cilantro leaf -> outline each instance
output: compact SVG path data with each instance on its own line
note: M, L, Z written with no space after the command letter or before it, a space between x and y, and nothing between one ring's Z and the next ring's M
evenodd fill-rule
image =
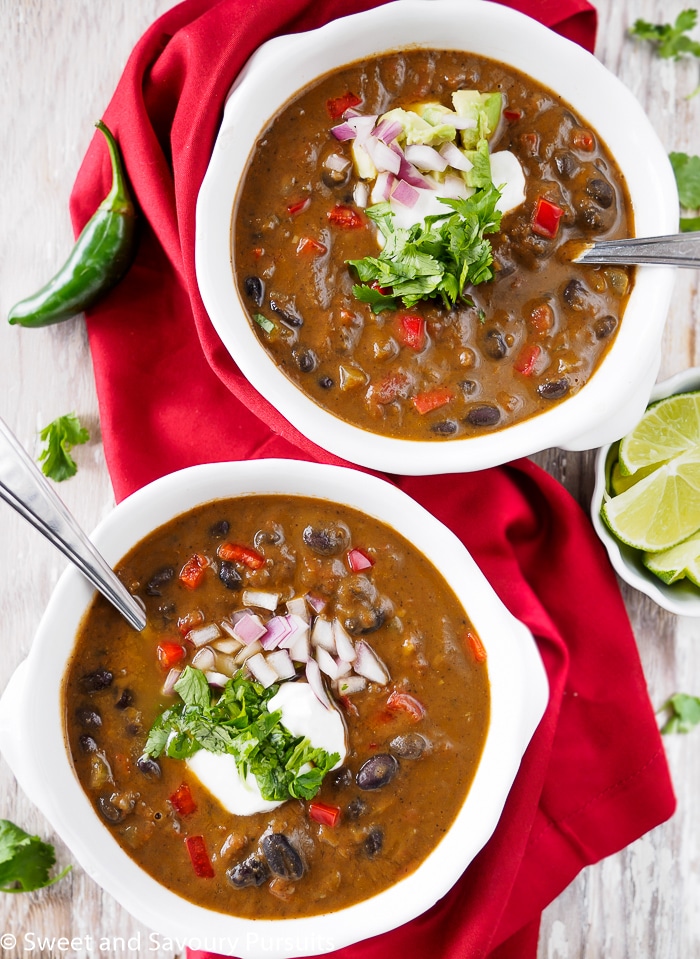
M697 215L700 211L700 156L677 152L670 152L669 157L675 177L679 195L680 206L683 210L696 212L694 216L680 216L680 232L688 232L700 229L700 216Z
M336 763L340 757L313 746L308 739L291 734L281 723L281 710L269 711L268 704L279 688L276 684L266 689L260 684L246 679L241 671L228 681L218 698L214 697L202 671L187 665L174 687L182 702L165 710L155 721L147 737L144 754L156 758L162 754L175 759L186 759L202 748L213 753L227 753L233 755L240 773L244 777L252 771L264 799L276 801L292 798L313 798L320 788L324 776Z
M656 52L659 57L669 59L678 59L685 54L700 57L700 44L685 35L697 25L698 13L696 9L687 9L678 14L674 24L653 24L639 18L629 30L630 35L637 39L654 43L656 47Z
M67 867L51 880L48 876L55 862L55 852L53 846L44 842L38 836L31 836L8 820L0 820L0 891L11 893L32 891L52 885L67 874L72 866Z
M353 287L353 293L360 300L369 304L375 313L398 307L399 301L409 308L424 299L439 298L448 308L464 295L465 288L492 279L493 250L484 234L496 232L500 228L501 214L495 207L501 192L490 183L487 188L476 192L467 199L440 198L447 208L445 213L432 215L408 228L395 228L393 221L394 215L388 203L377 204L366 211L369 217L375 221L385 240L380 256L346 261L356 271L361 283Z
M670 712L670 717L661 729L661 734L687 733L700 723L700 697L690 695L682 693L678 693L670 697L660 711Z
M72 413L57 418L40 431L40 439L47 444L38 459L42 466L43 473L55 481L60 482L73 476L77 471L77 465L69 453L73 446L83 444L89 440L89 432L81 426L77 416Z

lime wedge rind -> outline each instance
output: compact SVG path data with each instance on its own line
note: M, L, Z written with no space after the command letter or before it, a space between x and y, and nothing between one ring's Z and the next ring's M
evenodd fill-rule
M636 427L621 440L619 452L619 469L622 476L632 475L640 469L660 465L700 445L700 390L668 396L649 406L646 412Z
M644 566L657 576L665 583L670 585L682 579L686 578L697 586L700 579L700 533L696 533L684 541L669 549L656 553L645 553L643 559Z

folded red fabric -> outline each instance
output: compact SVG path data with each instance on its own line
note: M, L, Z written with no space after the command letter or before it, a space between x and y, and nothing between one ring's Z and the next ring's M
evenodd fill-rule
M495 835L450 893L425 915L394 931L337 952L344 959L433 956L443 959L528 959L536 954L539 913L583 867L617 850L673 814L674 798L664 754L629 624L615 578L583 512L557 483L527 460L481 474L392 479L457 533L477 560L505 603L536 635L552 690L547 712L526 755ZM260 43L274 34L313 28L331 19L378 5L376 0L186 0L157 21L135 48L104 118L119 140L144 223L137 258L127 277L87 318L106 458L118 500L164 473L195 463L277 456L337 461L296 432L242 377L213 330L199 297L194 268L195 202L214 140L226 92L246 59ZM595 35L595 10L584 0L502 0L592 49ZM108 190L109 164L101 140L94 141L82 165L70 203L77 233ZM212 954L190 951L190 959L204 959Z

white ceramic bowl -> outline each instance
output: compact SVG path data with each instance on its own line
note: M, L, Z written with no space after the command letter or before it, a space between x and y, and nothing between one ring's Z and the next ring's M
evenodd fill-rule
M591 505L592 522L597 533L606 548L612 564L619 576L631 586L650 597L661 607L678 615L700 617L700 590L684 580L673 584L666 584L642 565L641 552L618 542L602 519L600 514L611 464L609 460L616 444L608 444L598 450L595 467L595 485ZM700 389L700 367L686 370L655 386L648 402L656 401L671 395Z
M442 841L415 872L390 889L351 908L307 919L250 921L208 911L182 899L150 878L124 853L96 814L76 778L65 745L60 682L82 617L94 593L79 572L72 567L63 574L43 618L27 660L18 668L0 702L0 748L27 794L37 804L87 872L137 918L160 934L190 942L218 942L217 950L243 957L278 957L324 953L398 926L426 910L448 891L493 832L526 747L544 711L548 696L546 675L530 631L505 609L458 538L414 501L386 481L352 470L295 461L262 460L248 463L225 463L195 467L164 477L122 502L98 527L92 539L112 565L150 531L197 504L225 497L264 492L313 496L352 506L385 522L403 534L440 569L466 609L487 651L491 698L491 718L483 754L471 789L454 823Z
M641 415L658 372L661 337L673 283L672 268L641 267L616 339L598 370L582 390L538 416L484 436L440 442L402 440L374 434L337 419L304 395L277 367L258 342L237 295L231 267L231 216L239 183L260 132L293 93L334 68L380 52L408 46L469 50L511 64L560 94L602 136L620 166L632 200L637 236L677 232L678 196L667 154L637 101L626 88L589 53L527 17L501 5L478 0L400 0L367 12L335 21L316 31L273 39L259 49L239 75L227 101L219 133L197 202L196 263L198 282L206 309L223 343L249 381L304 434L324 448L354 463L395 473L418 474L482 469L554 446L575 449L593 448L625 434Z

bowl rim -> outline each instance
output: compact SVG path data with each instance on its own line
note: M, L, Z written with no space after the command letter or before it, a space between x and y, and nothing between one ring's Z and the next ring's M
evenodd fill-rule
M591 501L590 512L593 525L598 536L605 548L615 571L626 583L650 598L660 607L679 616L700 617L700 590L682 581L672 584L666 584L643 566L640 558L640 551L626 545L617 540L602 519L600 512L607 487L608 458L617 441L599 447L595 459L595 483ZM655 385L647 401L647 405L672 395L700 389L700 367L692 367L679 372Z
M660 362L659 346L675 275L673 268L639 267L623 321L611 348L585 387L559 404L527 420L482 436L443 441L404 440L373 433L348 423L323 410L280 371L261 346L241 306L231 267L230 230L239 179L261 130L284 102L316 76L326 73L329 58L346 64L375 53L408 46L472 49L509 62L562 93L584 119L593 114L593 126L608 144L626 175L632 197L637 235L676 232L677 189L668 156L641 106L632 93L589 52L522 13L488 0L396 0L390 3L331 22L313 31L270 39L249 59L229 92L219 133L196 201L195 262L198 285L207 313L226 350L252 385L302 433L323 448L358 465L406 474L469 471L489 467L553 446L590 449L624 433L640 415ZM293 78L284 97L278 96L279 84L269 90L270 77L282 68ZM255 119L242 108L254 101L265 120ZM647 338L636 336L637 323L644 321ZM600 106L600 86L605 90L605 111ZM387 24L391 24L391 43L387 39ZM340 50L342 55L331 57L328 51Z
M462 601L487 650L492 691L491 719L483 756L467 798L446 836L410 876L370 899L338 911L293 920L247 920L210 911L180 898L142 872L120 847L100 820L74 774L64 738L61 683L77 626L95 591L74 567L65 570L51 598L15 687L0 699L0 747L11 765L19 763L18 778L89 875L140 921L174 939L219 944L208 948L228 949L244 959L324 953L386 931L421 914L448 891L494 831L523 754L548 702L548 685L542 661L530 631L505 608L457 536L402 491L385 480L347 468L297 460L273 460L198 465L161 478L124 500L96 528L92 538L109 563L114 563L147 532L194 505L226 496L257 492L309 495L353 505L397 529L435 563L440 557L443 575ZM466 852L463 860L453 856L456 841ZM474 828L475 816L484 825L478 834ZM26 683L32 682L32 695L26 695ZM129 533L135 523L140 534Z

